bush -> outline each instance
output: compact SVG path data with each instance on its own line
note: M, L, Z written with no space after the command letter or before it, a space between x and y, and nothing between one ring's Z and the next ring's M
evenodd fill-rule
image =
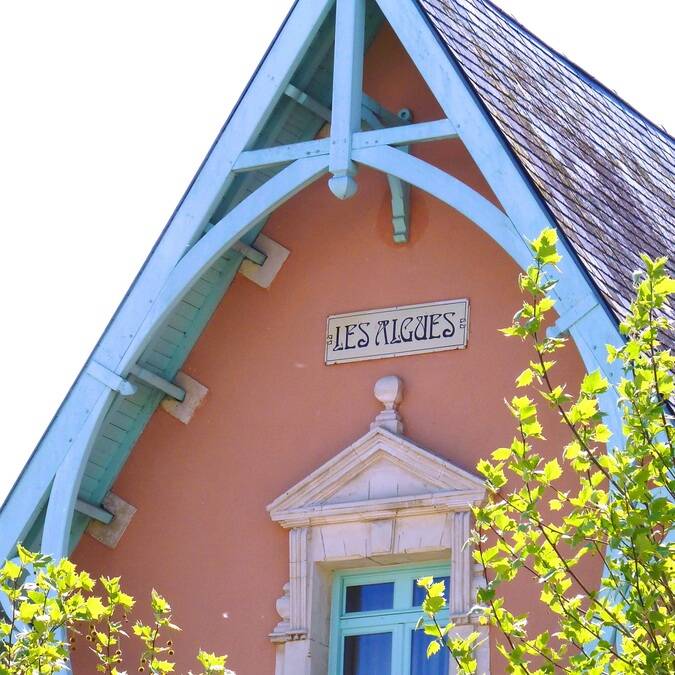
M122 591L119 577L111 578L101 577L97 584L86 571L81 572L66 558L55 564L50 557L31 552L18 545L18 562L6 561L0 572L0 593L5 596L6 621L0 620L0 675L30 675L61 672L68 669L69 650L75 649L76 635L83 635L90 649L97 658L97 671L111 675L123 675L123 640L128 637L125 628L135 604L134 598ZM153 589L151 595L152 623L147 625L137 620L132 627L132 633L141 642L142 650L137 670L152 675L162 675L174 671L172 639L164 640L168 632L181 630L172 621L170 604ZM235 675L225 667L227 657L200 651L197 657L202 669L201 675ZM102 592L99 596L94 592L99 585Z

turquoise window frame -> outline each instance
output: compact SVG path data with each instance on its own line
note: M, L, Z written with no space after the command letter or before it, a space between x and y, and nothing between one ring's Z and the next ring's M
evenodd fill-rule
M410 675L412 632L422 612L420 607L412 606L413 587L416 579L429 576L450 578L449 586L452 582L450 561L419 564L404 564L373 568L340 570L334 572L332 585L328 675L342 675L344 667L344 640L345 636L387 632L392 632L392 675ZM346 613L346 591L349 586L383 583L394 582L393 609ZM440 623L449 621L449 611L446 607L438 616ZM446 602L449 596L449 588L445 588Z

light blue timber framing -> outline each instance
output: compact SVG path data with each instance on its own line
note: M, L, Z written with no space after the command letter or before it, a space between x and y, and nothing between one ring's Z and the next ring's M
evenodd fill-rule
M479 193L451 175L432 165L401 150L385 146L379 146L355 151L354 156L356 161L394 176L431 194L461 213L495 239L506 252L523 267L531 258L528 247L518 234L513 225L506 215Z
M122 373L131 366L146 345L155 327L163 321L192 282L259 221L304 187L326 172L327 165L323 156L296 161L274 176L254 193L242 201L204 235L177 264L134 338L122 360L120 366Z
M135 364L129 372L143 382L163 392L168 396L178 401L183 401L186 395L185 391L174 383L170 382L150 371Z
M103 524L110 524L115 516L112 513L104 509L78 499L75 504L75 511L83 514Z
M163 392L145 386L132 372L142 357L159 359L157 370L175 374L186 351L147 354L152 340L179 332L191 345L235 274L244 255L232 248L239 242L250 245L266 216L298 191L330 170L340 178L351 178L352 163L366 165L426 191L466 216L487 233L524 269L532 260L527 244L545 226L556 226L540 197L454 61L413 0L375 0L438 101L447 119L367 131L359 131L362 104L363 0L339 0L336 40L347 49L334 65L331 139L261 144L261 134L281 100L301 108L286 92L317 34L332 16L335 0L298 0L262 63L157 244L0 512L0 558L10 557L17 541L42 536L42 550L57 555L66 554L74 542L71 525L78 494L88 493L95 507L127 458L118 438L102 438L117 453L97 483L87 484L83 472L106 415L126 396L124 414L137 421L129 423L137 437ZM588 370L600 369L616 384L621 372L605 362L605 345L622 342L615 321L571 248L562 240L563 262L556 292L561 329L569 332ZM502 206L503 211L453 177L397 147L459 136ZM615 395L611 390L601 400L617 443L622 436ZM222 198L231 187L238 197L223 214L218 210ZM260 186L240 182L255 170ZM337 196L348 197L352 187L342 185ZM314 119L315 133L324 122L320 115ZM184 305L186 314L167 320ZM78 528L87 520L77 513Z
M333 4L332 0L298 0L183 199L126 297L104 333L91 358L112 371L117 372L120 361L153 301L177 262L201 234L209 218L234 177L230 168L242 150L252 144L289 83L290 79ZM80 375L5 502L0 517L0 559L7 557L30 529L46 499L57 468L61 465L74 439L83 428L100 396L111 392L105 385L88 376Z
M42 537L41 550L48 553L57 559L67 556L69 552L70 529L75 508L80 483L95 435L103 419L103 413L110 404L113 395L109 392L100 397L84 425L55 474L51 490Z
M380 129L371 131L360 131L353 134L351 154L356 150L379 146L406 146L410 144L457 138L458 134L453 125L448 119ZM233 172L242 172L281 165L294 161L311 157L328 156L330 152L330 138L242 152L234 164Z
M502 206L518 235L524 242L534 239L544 227L555 227L556 224L530 180L525 174L488 113L466 81L454 58L432 28L416 3L397 0L377 0L379 6L448 118L455 126L459 136ZM617 384L621 376L620 367L607 365L605 357L606 344L620 345L622 341L616 320L593 285L578 258L564 239L559 243L563 259L560 264L559 282L556 288L557 310L561 316L589 297L597 299L597 305L570 328L570 332L588 371L599 368L612 384ZM602 402L615 442L621 443L622 431L615 392L609 391ZM523 267L524 261L513 258Z
M356 192L357 186L353 177L357 171L351 157L353 134L360 130L365 29L365 0L336 0L336 18L330 148L330 160L329 165L332 176L329 181L329 186L334 195L342 200L350 197Z
M112 389L126 396L134 395L138 388L132 383L122 378L97 362L92 360L87 367L87 373Z
M387 175L387 179L390 187L392 212L393 238L396 243L407 243L409 236L409 206L410 186L394 176ZM362 92L361 119L372 129L380 129L386 126L397 126L411 122L412 115L409 109L403 109L397 114L392 113L380 105L373 99ZM285 91L286 95L312 111L327 122L331 122L332 111L293 85L289 85ZM312 153L312 145L308 144L304 146Z

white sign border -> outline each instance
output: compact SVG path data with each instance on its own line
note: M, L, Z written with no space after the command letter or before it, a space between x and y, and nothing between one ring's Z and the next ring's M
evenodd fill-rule
M324 364L328 366L381 359L399 358L408 356L446 351L451 351L468 348L469 338L470 316L470 304L468 298L454 299L383 308L348 312L330 315L326 319L325 337L327 338L331 319L338 319L346 317L374 314L442 305L464 302L466 307L465 322L465 340L463 345L440 347L406 351L402 353L380 354L362 357L347 358L338 360L328 361L328 343L325 344L324 357Z

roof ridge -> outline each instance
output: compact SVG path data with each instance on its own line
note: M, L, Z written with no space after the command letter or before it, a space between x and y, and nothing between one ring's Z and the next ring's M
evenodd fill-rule
M529 29L518 20L496 4L493 0L473 0L488 6L506 21L525 34L538 46L552 55L571 71L595 89L612 100L615 104L653 129L675 146L675 137L664 127L658 124L649 118L586 70L556 49L552 47Z

